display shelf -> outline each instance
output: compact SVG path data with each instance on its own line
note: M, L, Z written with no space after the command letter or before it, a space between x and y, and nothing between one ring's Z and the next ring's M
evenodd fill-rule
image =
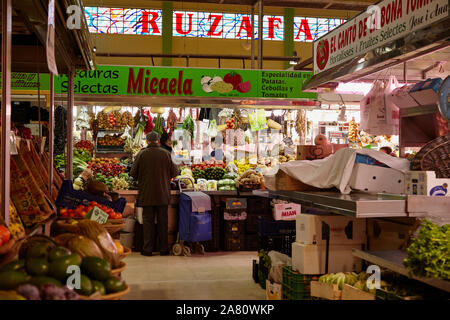
M358 218L387 217L407 217L406 202L406 196L395 196L384 194L369 194L356 192L347 195L336 192L309 192L287 191L270 191L270 196L289 201L300 203L305 207L309 207L323 209L331 213L345 215Z
M407 252L398 250L376 251L363 251L356 249L352 249L353 255L368 262L372 263L381 267L388 269L397 273L411 278L447 292L450 292L450 281L441 280L436 278L420 277L414 276L410 276L407 268L403 266L403 262L407 257Z

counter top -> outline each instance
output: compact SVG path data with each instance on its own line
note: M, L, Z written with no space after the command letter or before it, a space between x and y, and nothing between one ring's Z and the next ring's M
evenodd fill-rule
M276 197L281 199L300 203L306 207L322 209L332 213L347 215L358 218L379 217L407 217L406 200L406 196L382 194L369 194L356 192L346 195L336 192L308 192L286 191L270 191L270 196Z
M203 192L210 195L221 196L258 196L268 195L268 192L264 193L259 190L254 190L257 192L241 192L233 191L201 191ZM136 195L138 194L138 190L114 190L114 192L116 192L123 196L128 195ZM177 190L171 190L171 195L178 195L181 193Z

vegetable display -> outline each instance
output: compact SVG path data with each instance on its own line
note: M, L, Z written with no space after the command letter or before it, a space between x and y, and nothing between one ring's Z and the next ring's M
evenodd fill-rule
M404 265L409 268L410 273L417 276L432 277L450 281L450 265L449 261L450 253L450 225L448 224L440 226L426 219L421 222L421 226L417 237L413 238L411 243L407 250L408 257L404 261Z
M64 218L83 218L95 207L97 207L109 215L109 219L120 219L122 218L122 214L118 212L116 212L111 208L104 205L99 204L95 201L91 201L87 206L81 205L79 205L74 209L61 208L59 212L60 216Z
M62 234L53 240L46 237L33 237L29 239L20 247L18 259L12 261L0 268L0 299L11 300L80 300L80 295L89 296L97 291L101 295L115 293L126 289L126 282L111 274L112 265L107 259L97 256L82 256L75 251L84 252L82 246L96 245L94 242L76 234ZM81 273L81 279L78 287L72 289L70 281L67 281L71 273L66 271L72 266L79 266ZM75 252L60 243L70 243L75 238L79 240L82 245L74 246ZM101 254L97 246L97 251L90 251L96 254ZM112 246L115 243L111 240Z

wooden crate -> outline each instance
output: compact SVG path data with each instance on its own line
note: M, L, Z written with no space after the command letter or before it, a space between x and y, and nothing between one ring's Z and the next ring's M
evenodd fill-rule
M341 300L375 300L375 295L361 290L347 284L344 284L342 291Z
M331 284L323 283L316 281L311 281L311 297L316 297L325 299L330 300L341 300L342 292L343 291L339 290L337 285L335 284Z
M298 180L290 176L283 171L282 170L278 170L277 174L273 176L264 176L265 182L265 187L270 190L275 190L296 191L319 191L319 189L315 187L305 184Z

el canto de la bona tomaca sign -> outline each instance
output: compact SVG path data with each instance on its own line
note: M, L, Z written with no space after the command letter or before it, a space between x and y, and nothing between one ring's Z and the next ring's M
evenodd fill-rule
M384 0L368 8L368 10L358 15L314 42L313 48L314 68L314 74L318 74L383 45L405 36L410 33L424 28L445 18L448 17L449 4L449 0Z
M118 66L100 66L94 71L77 71L74 83L75 94L94 95L157 96L209 97L216 98L253 98L316 99L316 94L302 91L303 84L311 78L313 72L286 71L244 70L216 69L179 68L171 67L140 67ZM60 93L66 93L68 88L67 76L63 75L55 78L55 92Z

